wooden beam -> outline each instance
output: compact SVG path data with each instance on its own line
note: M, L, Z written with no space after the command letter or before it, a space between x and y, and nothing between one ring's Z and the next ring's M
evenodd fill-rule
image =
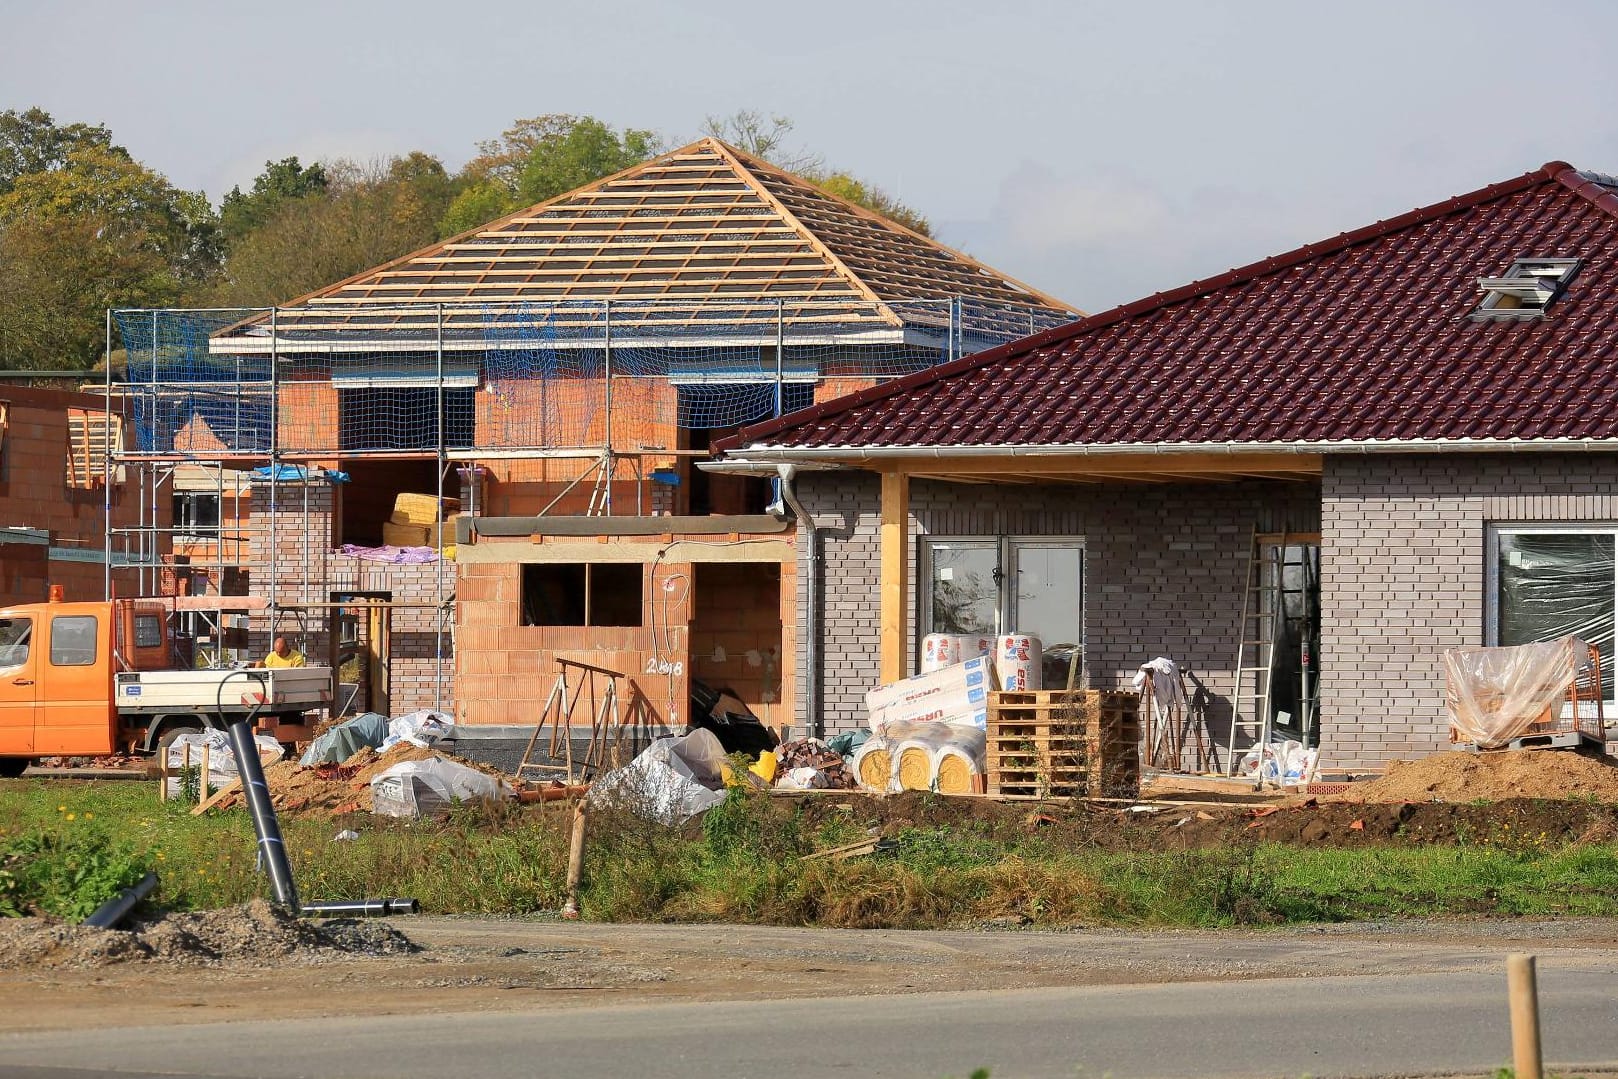
M909 599L908 514L909 476L901 472L884 472L881 477L880 572L880 680L884 685L907 677L907 638Z

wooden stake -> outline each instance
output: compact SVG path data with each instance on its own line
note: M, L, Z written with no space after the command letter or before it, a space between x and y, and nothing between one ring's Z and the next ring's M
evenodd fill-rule
M210 759L210 747L207 743L203 743L200 749L200 771L197 796L199 805L206 801L209 795L208 782Z
M566 888L566 903L562 912L564 918L575 919L580 915L578 901L587 828L587 813L585 800L581 798L576 804L570 843Z
M168 798L168 782L169 778L168 761L168 747L159 746L159 779L160 783L159 798L160 802L166 802Z
M1536 967L1536 956L1514 952L1507 957L1508 984L1515 1079L1542 1079L1543 1062L1540 1038Z

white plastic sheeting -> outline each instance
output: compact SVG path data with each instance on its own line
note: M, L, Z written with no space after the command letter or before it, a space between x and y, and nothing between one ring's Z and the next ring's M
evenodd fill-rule
M412 818L434 815L458 803L480 799L498 800L515 796L514 789L501 780L457 762L440 757L400 763L377 775L371 782L373 813L386 816Z
M1498 748L1529 732L1537 725L1551 724L1561 719L1561 706L1579 676L1592 677L1589 645L1575 636L1565 636L1554 641L1499 647L1448 650L1443 657L1446 674L1446 702L1454 729L1466 740L1484 748ZM1598 692L1592 681L1590 692L1593 700Z
M175 737L166 752L166 762L169 776L166 782L166 797L178 798L182 792L180 773L185 764L188 746L190 767L200 768L202 764L202 746L208 746L208 770L207 783L210 790L216 791L240 778L228 732L216 729L184 730ZM282 759L284 750L280 743L267 734L255 734L263 764Z
M722 802L726 798L722 770L726 755L716 735L705 729L695 729L686 734L657 739L630 763L595 780L587 797L591 805L625 809L641 817L671 826L681 823Z

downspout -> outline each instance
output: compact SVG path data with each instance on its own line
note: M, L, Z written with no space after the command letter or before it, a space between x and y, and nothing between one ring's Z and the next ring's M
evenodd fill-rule
M812 738L820 737L820 689L821 685L819 596L822 559L819 528L798 497L793 484L796 468L793 464L778 464L777 469L781 483L782 497L799 523L800 533L808 543L808 558L805 585L806 604L803 649L804 660L802 686L805 702L806 736Z

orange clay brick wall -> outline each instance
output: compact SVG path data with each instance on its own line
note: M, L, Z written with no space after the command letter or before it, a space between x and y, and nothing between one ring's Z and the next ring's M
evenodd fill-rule
M48 531L53 546L105 550L104 493L100 488L81 490L67 486L68 409L104 410L103 396L70 391L0 386L0 401L7 403L8 421L0 451L0 527L17 526ZM0 544L0 604L43 601L51 583L61 584L68 600L102 599L104 567L99 563L47 559L45 547ZM113 483L112 519L121 528L139 524L140 505L136 470L129 469L124 484ZM137 580L132 572L116 571L113 583L121 595L133 594ZM158 499L157 524L167 528L172 513L166 499ZM126 445L133 442L126 429Z
M460 564L456 588L457 645L455 689L457 723L533 725L537 722L557 678L556 658L565 658L620 672L628 679L618 687L626 722L632 687L644 695L647 712L643 724L683 727L686 721L689 668L688 638L690 565L665 563L643 569L641 627L546 627L521 625L521 565L514 562ZM588 725L587 706L574 710L575 725ZM570 673L570 689L578 689Z

